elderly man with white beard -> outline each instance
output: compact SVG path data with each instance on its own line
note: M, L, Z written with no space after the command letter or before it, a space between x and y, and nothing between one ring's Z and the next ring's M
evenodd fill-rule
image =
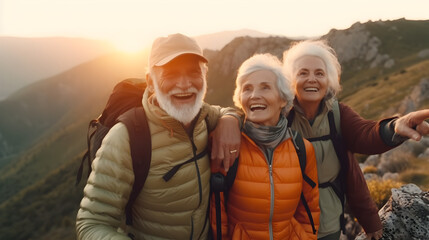
M207 60L195 40L181 34L174 34L156 39L153 43L149 59L149 71L145 78L148 86L143 95L142 104L148 120L152 145L152 158L148 175L143 188L132 206L132 225L124 224L126 204L133 186L134 176L129 144L129 136L124 123L117 123L106 136L93 162L93 169L84 190L84 194L76 223L78 239L207 239L209 230L208 209L210 186L210 164L207 149L209 132L216 127L222 133L216 134L212 151L212 157L223 160L227 169L230 161L237 157L240 141L240 132L237 117L231 116L232 110L209 105L203 102L206 91ZM169 180L162 177L172 169L177 169Z

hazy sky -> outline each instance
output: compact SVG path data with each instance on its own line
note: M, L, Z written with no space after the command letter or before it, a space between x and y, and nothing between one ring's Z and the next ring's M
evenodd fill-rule
M136 48L148 44L156 37L178 32L194 36L228 30L250 29L272 34L290 37L305 36L317 36L325 34L332 28L344 29L359 21L363 23L368 21L389 20L404 18L411 20L429 20L429 0L297 0L293 1L289 0L0 0L0 36L44 37L53 36L79 37L108 40L123 47Z

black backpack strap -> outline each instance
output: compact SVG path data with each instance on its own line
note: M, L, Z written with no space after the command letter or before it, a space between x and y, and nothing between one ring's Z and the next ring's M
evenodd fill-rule
M202 158L208 153L207 149L204 149L204 150L195 156L182 163L176 165L165 174L164 174L163 178L166 182L170 180L177 172L182 166L187 164L198 160Z
M88 178L91 171L91 140L96 132L95 130L91 132L91 128L96 127L97 123L98 123L98 119L94 119L92 120L91 120L88 126L87 137L87 150L83 156L78 171L75 185L77 186L79 184L82 177L83 171L83 166L86 159L88 166Z
M149 127L144 109L141 107L137 107L131 109L118 117L117 121L124 123L127 128L129 135L131 156L133 164L133 170L135 178L130 196L125 208L126 220L126 225L132 225L132 207L143 187L149 171L150 167L152 149L151 142L151 137Z
M347 170L349 169L348 162L348 156L346 150L345 152L344 143L340 134L337 129L339 128L336 123L340 121L335 119L335 114L332 110L328 113L328 117L329 123L331 140L333 144L336 154L340 162L341 169L339 174L337 178L332 182L328 184L334 191L340 200L342 205L342 210L343 214L340 215L340 225L341 229L345 234L345 220L344 216L345 206L345 197L346 187L345 182Z
M214 195L215 199L216 221L216 228L217 238L218 240L222 239L221 218L221 211L220 192L224 192L225 186L225 179L224 175L218 172L219 173L215 173L211 174L211 180L210 178L211 187L211 191Z
M288 130L289 130L295 148L299 159L302 175L305 181L313 188L317 185L316 184L311 178L307 176L305 172L306 164L306 150L303 138L302 137L299 132L295 131L294 131L289 128Z
M287 126L288 127L290 128L293 122L295 115L295 110L292 108L289 112L287 118L288 121Z
M310 223L312 227L313 234L316 234L317 231L315 227L314 221L312 216L311 211L306 200L304 195L302 191L301 193L301 202L302 202L305 209L309 218L310 222Z
M224 206L226 211L227 209L228 193L234 183L238 167L239 157L237 157L232 165L229 170L226 176L220 173L215 173L211 174L211 191L214 195L215 199L216 221L216 231L218 240L222 239L222 235L221 212L221 208L220 193L223 192L224 194Z
M231 189L236 177L239 161L239 155L235 160L232 166L230 167L228 172L226 176L226 183L225 181L226 186L224 190L224 194L225 206L228 199L229 194L229 190Z
M291 130L289 127L288 130L291 136L291 138L294 144L295 149L299 159L301 171L302 173L303 178L313 189L316 185L316 184L310 177L309 178L305 172L306 164L306 150L304 141L302 137L299 133L299 132ZM316 234L316 230L313 218L310 209L303 193L302 191L301 194L301 201L305 209L310 221L311 227L312 225L313 234Z

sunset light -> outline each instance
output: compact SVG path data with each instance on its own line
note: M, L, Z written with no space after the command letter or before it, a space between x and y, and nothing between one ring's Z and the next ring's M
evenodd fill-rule
M237 0L154 0L137 1L133 0L93 0L89 1L81 0L63 0L59 1L51 0L32 1L24 0L0 0L0 36L35 37L50 37L54 36L87 38L111 41L121 50L130 52L137 51L143 47L150 44L154 38L178 32L192 36L196 36L224 31L251 29L265 33L289 37L308 37L319 36L328 32L332 29L345 29L357 22L363 23L368 21L389 20L404 18L411 20L426 19L429 2L417 0L401 1L372 0L350 1L333 0L329 1L308 0L302 1L257 0L253 1Z
M119 38L111 40L110 41L116 48L119 52L120 51L127 53L136 53L141 51L148 47L147 42L148 41L143 41L137 38L133 38L123 37L124 38Z

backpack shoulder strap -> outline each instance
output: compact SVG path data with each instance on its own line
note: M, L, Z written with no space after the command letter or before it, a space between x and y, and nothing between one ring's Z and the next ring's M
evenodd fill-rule
M287 117L288 123L287 122L287 127L291 127L293 121L295 116L295 111L293 107L289 112Z
M302 175L305 181L313 188L316 186L316 183L310 178L305 174L306 162L306 150L304 141L300 133L289 128L288 129L290 134L295 148L297 154L299 159Z
M344 141L342 140L341 129L341 118L340 113L339 102L335 99L332 105L332 111L328 113L328 117L330 129L330 137L334 147L334 149L340 162L341 170L338 176L334 181L320 184L319 187L323 188L326 187L331 187L340 200L342 205L342 210L343 214L340 215L340 225L341 229L345 234L345 220L344 216L345 206L345 197L346 187L345 183L346 173L349 167L348 164L348 157L347 152L344 147Z
M338 134L341 135L341 125L340 110L339 103L337 99L334 99L333 103L332 104L332 109L333 115L335 126L336 129Z
M287 128L291 136L292 141L299 159L301 171L302 173L303 178L313 189L316 185L316 184L310 177L309 178L305 172L306 164L306 150L304 141L301 135L297 131L293 131L291 128ZM311 211L306 200L303 192L301 192L301 200L309 218L311 226L312 226L313 234L315 234L316 230L313 218L311 212Z
M126 125L129 135L131 156L133 164L133 170L135 178L131 193L125 209L126 217L126 225L132 225L132 207L136 199L143 187L149 171L150 166L152 149L151 142L151 136L145 112L143 107L135 107L118 117L117 121L124 123Z

